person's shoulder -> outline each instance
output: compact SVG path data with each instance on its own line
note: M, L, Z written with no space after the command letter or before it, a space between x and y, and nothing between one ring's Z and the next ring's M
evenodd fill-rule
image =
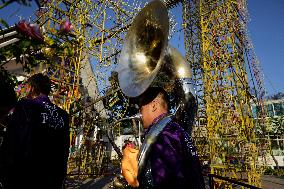
M177 122L173 121L172 121L168 123L165 128L164 127L163 133L172 133L181 134L183 133L183 129Z
M32 109L32 107L36 106L37 103L32 99L27 98L23 98L19 100L15 105L14 109L16 109L16 110L20 108L24 108L23 107L25 108Z
M182 142L184 138L184 134L182 129L178 124L174 122L169 122L160 134L154 146L155 150L163 149L167 149L166 148L171 150L175 152L174 153L180 152L183 142ZM162 145L162 149L161 147Z
M67 114L67 111L57 105L53 103L52 103L59 111L64 112Z
M163 130L160 135L159 140L165 141L178 142L182 139L180 138L184 138L184 133L182 128L175 122L172 122L168 123L166 127Z
M52 105L55 106L60 113L61 114L67 117L69 116L69 115L66 110L65 110L57 105L51 102Z
M16 105L20 105L33 104L34 103L33 99L27 98L23 98L19 99L19 100L16 104Z
M8 116L10 120L17 119L19 115L30 116L35 116L38 111L37 105L36 104L32 99L26 98L21 98L23 99L19 99L14 106L9 112Z

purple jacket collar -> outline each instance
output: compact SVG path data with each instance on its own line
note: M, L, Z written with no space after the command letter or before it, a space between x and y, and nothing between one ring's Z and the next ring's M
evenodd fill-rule
M34 101L42 103L43 102L49 102L47 103L51 102L49 98L47 97L49 96L44 95L40 95L34 99Z
M157 123L157 122L169 114L167 113L162 113L162 114L155 118L149 127L146 129L145 134L146 134L150 131L151 127Z

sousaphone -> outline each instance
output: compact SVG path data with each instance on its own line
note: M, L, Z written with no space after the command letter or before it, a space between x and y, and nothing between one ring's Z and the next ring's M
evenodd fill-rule
M175 115L179 123L190 133L196 110L196 102L191 70L190 66L176 49L168 45L169 23L169 19L167 9L164 3L158 0L154 0L146 5L135 18L126 36L124 45L122 49L119 61L117 68L119 84L122 91L127 97L138 97L151 86L158 86L171 89L175 91L175 97L176 111Z

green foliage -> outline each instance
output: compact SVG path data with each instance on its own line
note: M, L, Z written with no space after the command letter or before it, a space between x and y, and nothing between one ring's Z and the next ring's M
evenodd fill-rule
M272 167L268 166L270 167L267 167L264 173L266 175L273 175L275 171Z
M32 69L34 67L38 64L37 62L38 58L36 56L36 52L40 51L44 44L42 44L36 41L32 41L28 39L23 36L19 35L20 36L16 36L21 40L16 43L0 48L0 62L1 62L0 66L2 67L7 63L8 63L10 59L15 58L17 63L23 64L23 68L25 72L29 73ZM25 58L22 57L25 55Z
M277 117L268 117L266 120L267 130L269 133L274 134L283 135L284 133L284 116L279 116Z
M29 73L32 71L35 66L39 65L40 62L44 61L47 63L51 63L55 56L56 57L63 56L67 57L74 56L75 48L78 44L78 40L76 40L75 35L70 32L62 32L54 30L52 33L45 33L44 42L35 40L29 36L18 34L14 37L21 39L17 42L4 47L0 48L0 74L4 76L9 80L16 82L15 77L8 73L4 68L5 64L9 62L11 59L15 59L16 63L22 64L23 70L24 72ZM21 5L30 6L30 4L33 0L0 0L0 10L5 7L15 2ZM7 22L0 17L0 30L6 28L10 28ZM34 0L39 7L40 5L40 0ZM49 0L45 0L41 2L41 3L45 3Z
M283 177L284 175L284 169L274 169L269 166L269 168L268 166L264 173L266 175L272 175L279 176Z
M275 100L283 99L284 97L284 93L282 92L278 92L278 93L268 96L268 99Z
M16 86L17 85L17 81L16 77L12 75L6 70L2 67L0 67L0 76L1 80L5 80L2 82L7 83L12 86Z
M52 63L54 58L55 57L59 57L63 55L66 57L74 56L75 47L78 46L78 41L71 37L63 34L57 35L56 33L51 35L53 37L47 37L48 34L46 34L44 43L36 40L33 40L26 36L19 34L16 35L17 38L20 39L18 42L8 45L4 47L0 48L0 72L10 79L14 80L13 76L7 72L4 68L5 64L7 64L11 59L15 59L16 63L21 64L24 72L29 73L41 62L43 61L46 63Z
M3 25L5 28L9 28L9 27L8 23L4 20L0 18L0 28L1 30Z

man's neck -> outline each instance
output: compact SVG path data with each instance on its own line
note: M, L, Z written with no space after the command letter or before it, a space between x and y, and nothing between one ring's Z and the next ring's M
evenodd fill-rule
M145 133L146 135L154 125L160 120L169 114L168 112L164 112L162 113L153 120L152 124L148 127L146 128Z
M32 98L34 99L40 97L47 97L48 99L48 96L42 93L41 93L37 95L33 95Z
M165 117L168 113L166 110L165 112L161 112L153 121L151 125L151 126L158 122L159 120Z

